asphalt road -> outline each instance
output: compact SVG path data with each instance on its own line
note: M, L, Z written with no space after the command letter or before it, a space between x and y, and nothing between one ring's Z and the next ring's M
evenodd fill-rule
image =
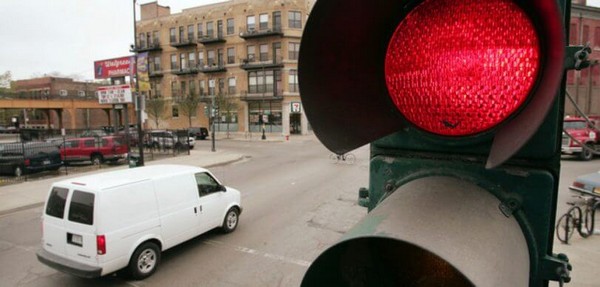
M216 148L238 151L250 157L238 163L211 169L224 183L241 190L244 209L239 227L235 232L225 235L218 232L210 232L164 253L161 266L157 273L143 281L127 281L115 276L86 280L63 274L47 267L37 261L34 254L39 245L41 233L40 219L42 208L28 209L0 217L0 286L299 286L303 275L314 259L366 214L366 209L356 206L358 188L368 185L368 146L356 150L357 162L352 165L332 164L328 159L329 153L314 137L306 137L299 141L263 143L259 142L219 141ZM564 245L555 240L553 251L567 253L574 267L572 274L573 282L565 286L579 287L598 286L595 270L600 264L600 236L584 239L575 234L570 245ZM586 163L566 158L562 161L562 171L558 204L558 214L562 214L568 207L565 202L572 200L567 188L577 175L597 171L600 166L600 158ZM200 141L196 148L209 149L210 141Z
M357 162L352 165L333 164L328 160L329 152L312 136L304 140L274 143L227 141L219 142L217 148L236 149L251 157L246 160L230 165L211 169L224 183L241 191L244 209L239 227L235 232L225 235L215 231L198 237L163 254L162 263L157 273L143 281L127 281L115 276L89 280L80 279L54 271L38 262L34 254L39 245L41 233L40 222L41 208L25 210L0 218L0 286L299 286L303 275L314 259L366 214L366 209L355 205L359 187L368 185L368 147L355 151ZM198 144L208 146L211 142L203 141Z

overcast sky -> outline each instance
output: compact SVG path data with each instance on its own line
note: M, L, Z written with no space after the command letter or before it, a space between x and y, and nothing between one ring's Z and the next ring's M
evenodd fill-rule
M25 79L55 72L65 76L77 76L82 80L93 80L93 61L130 55L129 45L133 43L133 0L0 0L0 74L11 70L13 80ZM183 9L223 1L215 0L159 0L158 4L171 7L171 13L178 13ZM138 3L155 2L152 0L137 0ZM136 12L139 20L139 3Z
M133 23L132 0L0 0L0 74L11 70L13 80L26 79L36 76L57 72L65 76L76 76L81 80L93 80L93 61L129 55L129 45L133 43ZM160 5L171 7L171 13L177 13L183 9L221 1L217 0L159 0ZM600 6L600 0L588 0L588 5ZM154 0L138 0L139 3L148 3ZM139 19L139 6L136 14Z

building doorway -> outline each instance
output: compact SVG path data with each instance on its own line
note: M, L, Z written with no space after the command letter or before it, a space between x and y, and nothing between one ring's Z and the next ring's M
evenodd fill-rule
M294 113L290 114L290 134L301 134L301 114L299 113Z

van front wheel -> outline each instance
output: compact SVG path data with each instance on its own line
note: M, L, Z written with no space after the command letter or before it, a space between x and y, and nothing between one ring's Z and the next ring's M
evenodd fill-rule
M239 212L237 208L233 207L228 210L224 219L223 224L221 228L224 233L229 233L235 230L238 224L239 220Z
M138 247L131 257L130 262L128 267L129 273L133 279L140 280L148 277L153 274L156 270L160 262L160 251L158 246L154 243L150 242L146 242Z

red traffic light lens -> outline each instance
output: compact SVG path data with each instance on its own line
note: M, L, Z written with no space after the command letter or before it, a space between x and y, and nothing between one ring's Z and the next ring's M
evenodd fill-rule
M529 17L518 5L509 0L426 0L411 11L398 26L388 46L385 62L385 73L388 92L399 110L410 122L426 131L443 136L465 136L477 134L493 128L513 114L526 100L535 85L540 67L540 47L538 35Z

